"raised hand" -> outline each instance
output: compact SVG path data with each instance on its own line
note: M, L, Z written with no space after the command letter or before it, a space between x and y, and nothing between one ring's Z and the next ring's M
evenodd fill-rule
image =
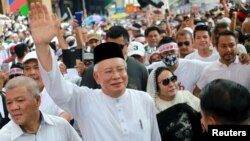
M57 32L57 28L59 25L59 21L55 16L51 16L46 6L38 2L36 3L31 3L29 15L30 26L32 34L32 37L36 46L37 47L41 46L45 46L50 43L50 42Z

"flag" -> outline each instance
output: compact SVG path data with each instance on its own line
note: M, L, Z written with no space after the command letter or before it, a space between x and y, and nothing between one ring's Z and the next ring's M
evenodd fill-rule
M10 12L15 13L19 11L23 14L21 15L27 16L28 14L28 7L27 0L9 0Z

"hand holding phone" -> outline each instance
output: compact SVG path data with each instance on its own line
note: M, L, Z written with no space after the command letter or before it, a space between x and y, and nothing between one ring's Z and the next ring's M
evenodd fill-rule
M81 26L82 24L83 14L82 10L81 12L75 12L75 17L77 20L78 25Z

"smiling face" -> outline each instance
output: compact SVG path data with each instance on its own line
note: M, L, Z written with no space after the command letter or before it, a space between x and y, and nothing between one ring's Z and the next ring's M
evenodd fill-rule
M198 50L209 49L209 48L211 45L211 39L209 34L208 31L204 31L200 30L201 31L196 31L194 39L194 45Z
M109 95L112 97L118 97L123 94L127 86L128 82L127 70L126 63L123 59L119 58L110 58L112 59L107 59L102 61L97 64L96 64L94 72L94 77L97 83L100 84L104 93Z
M170 82L166 85L166 82L165 85L163 81L167 78L169 79L174 76L172 74L171 72L167 70L163 70L159 75L157 78L157 81L159 89L159 96L161 99L168 100L172 100L175 96L177 92L177 87L178 89L176 82L176 80L172 81L168 81Z
M7 90L6 95L6 103L8 112L9 112L12 119L16 124L23 126L25 126L29 124L31 118L32 120L36 115L38 111L39 113L40 100L40 96L34 96L28 92L26 88L24 86L20 86L12 89Z
M43 87L44 87L40 73L38 63L36 59L32 59L27 61L23 64L24 68L24 76L26 76L34 79L37 83L39 87L39 90L42 91Z

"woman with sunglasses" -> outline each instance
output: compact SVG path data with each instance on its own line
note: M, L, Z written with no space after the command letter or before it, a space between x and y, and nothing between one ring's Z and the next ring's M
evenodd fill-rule
M168 68L164 67L160 67L153 71L155 80L150 80L155 82L155 93L152 97L154 98L155 102L155 106L157 110L157 118L162 140L181 140L188 139L193 140L197 139L202 131L200 120L200 105L199 107L200 100L188 91L184 91L178 90L177 80L177 76L172 73Z

